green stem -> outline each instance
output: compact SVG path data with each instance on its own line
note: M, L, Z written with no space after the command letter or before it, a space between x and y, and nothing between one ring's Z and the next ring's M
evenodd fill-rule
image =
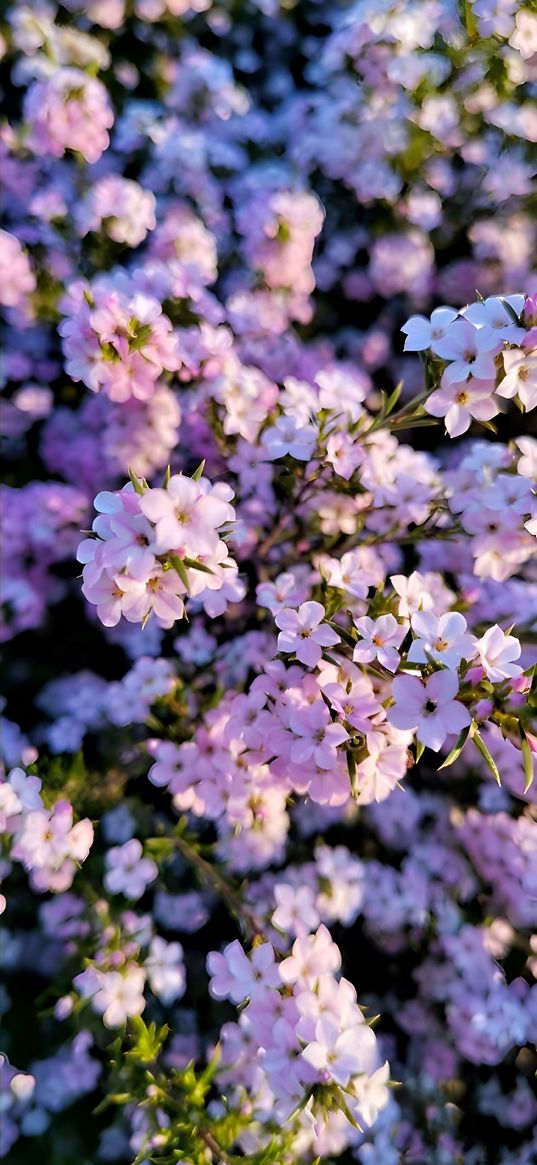
M201 856L198 850L181 835L175 835L173 841L183 856L199 875L201 880L209 884L227 905L230 911L238 920L244 929L254 937L261 936L264 932L259 920L254 914L243 902L238 892L222 875L217 868Z

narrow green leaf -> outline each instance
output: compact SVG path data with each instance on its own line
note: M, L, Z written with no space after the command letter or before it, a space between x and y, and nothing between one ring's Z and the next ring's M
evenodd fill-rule
M355 796L357 791L356 784L356 764L353 752L349 751L346 754L348 772L353 796Z
M519 725L519 729L521 738L521 748L523 760L525 780L524 792L527 793L533 784L534 776L534 765L532 752L522 725Z
M471 736L479 752L485 761L493 776L498 785L501 787L501 780L499 771L497 765L488 749L479 732L475 721L473 721L471 727Z
M153 330L151 324L143 324L137 327L136 334L129 340L129 349L132 351L136 351L142 348L147 341L151 336Z
M454 746L444 761L439 767L438 771L450 767L457 760L461 753L470 733L470 726L468 726L462 730Z
M195 569L199 571L213 575L215 573L207 565L194 559L185 556L182 560L185 566L191 569Z
M416 763L420 760L423 754L425 749L425 745L420 741L416 741Z
M354 648L356 645L357 640L346 630L332 620L328 620L328 624L336 631L342 640L350 646Z
M515 311L513 307L502 297L500 297L501 302L505 310L510 317L513 323L520 327L520 320Z
M392 412L400 397L403 387L403 381L400 381L389 396L386 403L386 415L388 415Z
M380 408L375 419L375 423L377 424L382 422L386 415L387 403L388 398L386 393L383 389L379 391L380 403Z
M143 483L138 477L134 471L129 466L128 471L130 480L135 490L138 495L143 496L144 492L145 492Z
M168 465L163 479L162 488L166 489L169 483L171 475L171 469L170 465Z
M190 593L190 587L187 573L184 561L178 555L169 555L168 558L171 565L179 576L187 592Z
M202 477L206 462L204 459L192 475L192 481L198 481Z
M338 1102L338 1106L349 1122L358 1132L362 1133L363 1130L350 1111L346 1102L341 1092Z

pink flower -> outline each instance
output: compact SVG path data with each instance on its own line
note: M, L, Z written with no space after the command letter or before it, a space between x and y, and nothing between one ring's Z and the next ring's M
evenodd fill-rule
M328 929L322 924L315 934L297 938L293 945L291 955L280 963L279 970L281 981L286 985L292 985L299 982L303 986L311 988L319 976L329 972L335 972L339 970L341 963L341 955L338 947L333 941Z
M476 646L481 664L488 679L492 682L499 682L503 680L521 675L523 669L512 661L519 659L521 652L521 644L515 636L505 634L496 623L487 630L483 636L477 641Z
M472 418L482 421L489 420L497 414L499 410L493 395L495 380L483 381L477 380L472 377L464 383L449 383L445 372L440 387L429 396L425 404L426 411L436 417L444 417L447 431L452 438L460 435L469 428Z
M12 308L25 308L29 297L36 289L36 280L27 255L23 250L19 241L15 236L0 229L0 304Z
M114 241L136 247L144 240L148 232L156 227L156 199L152 192L144 189L136 182L115 174L109 174L100 179L89 191L77 212L78 227L82 235L101 229Z
M537 52L537 16L528 9L523 8L517 12L515 19L515 30L510 37L509 44L519 52L523 60L530 60Z
M183 618L185 586L175 569L165 570L156 565L149 578L143 581L131 578L123 574L119 574L119 586L123 593L121 600L121 611L126 620L134 623L143 622L152 611L161 627L169 630L178 619Z
M89 76L83 69L71 67L56 67L50 76L34 81L27 92L24 103L24 116L29 125L28 145L35 153L60 158L69 149L81 153L88 163L96 163L109 144L108 130L113 125L114 117L105 86L97 78Z
M22 863L29 872L32 888L38 892L51 891L57 894L66 891L71 885L76 872L76 866L87 858L93 839L93 826L87 817L73 825L73 807L66 801L58 801L50 811L43 808L39 797L36 807L30 789L22 789L22 783L17 780L13 787L19 808L15 816L9 817L5 823L14 834L11 856ZM17 806L8 803L7 809L10 813ZM18 777L19 770L14 770L10 777ZM4 790L11 788L9 784L0 787ZM37 778L28 778L27 785Z
M284 883L274 886L274 896L277 906L272 915L272 922L274 926L285 932L297 935L310 933L320 922L320 917L315 904L315 895L310 886L303 886L295 887Z
M104 878L105 888L112 894L121 893L126 897L134 900L140 898L145 891L148 884L156 879L158 872L158 868L152 859L144 858L141 842L134 838L121 846L110 849L106 855L106 872Z
M97 1012L103 1015L103 1022L106 1027L112 1028L121 1026L129 1016L141 1015L145 1007L143 992L145 981L145 974L142 968L130 964L123 972L112 970L106 972L92 967L75 978L74 984L85 998L91 998L92 1005Z
M228 998L237 1005L248 998L253 999L264 993L266 989L281 986L278 968L276 963L272 946L268 942L255 947L249 959L237 939L224 948L223 953L211 951L207 957L207 968L211 977L209 988L211 994L218 999Z
M398 608L399 617L407 619L414 613L422 609L426 610L434 608L434 600L424 576L417 572L413 572L408 576L400 574L391 576L390 581L400 600Z
M300 707L291 713L289 720L289 726L295 738L291 744L289 753L291 762L303 764L311 758L321 768L332 769L336 763L336 748L347 739L348 735L342 725L331 720L328 710L320 697L313 703Z
M180 555L193 556L212 552L218 542L217 529L226 523L234 520L235 513L228 501L221 498L205 479L195 480L177 473L171 477L166 488L147 490L140 499L140 510L156 527L156 549L160 553L172 550Z
M354 647L353 660L359 663L367 663L376 658L382 666L391 672L395 672L400 662L400 656L397 650L406 634L407 630L405 626L397 622L393 615L387 614L375 620L367 616L357 619L354 624L362 640Z
M156 393L158 380L164 370L175 371L181 364L176 338L170 320L163 312L159 299L139 289L123 270L98 277L88 288L82 284L75 285L71 294L64 302L66 317L59 326L66 363L66 369L73 380L81 380L95 392L104 391L113 402L124 403L134 398L146 402Z
M454 699L459 689L459 680L456 671L443 670L433 674L425 684L416 677L408 675L399 676L394 679L392 689L396 703L386 711L389 722L399 729L416 731L418 740L435 751L439 751L447 736L459 732L471 723L471 717L464 705Z
M280 630L278 638L278 651L295 654L298 660L309 667L315 667L321 659L323 647L332 646L340 642L340 638L335 631L326 624L321 622L325 614L325 608L319 602L311 601L300 605L297 611L287 607L276 614L275 621Z

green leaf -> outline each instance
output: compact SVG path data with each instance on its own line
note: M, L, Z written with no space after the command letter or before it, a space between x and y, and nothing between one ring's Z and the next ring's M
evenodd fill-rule
M215 573L207 565L195 559L190 558L185 556L182 560L185 566L191 569L195 569L199 571L212 575Z
M352 634L338 624L331 620L328 620L328 625L334 629L345 643L354 648L356 645L357 639L352 636Z
M198 481L202 477L206 462L204 459L192 475L192 481Z
M357 791L356 784L356 763L355 758L352 752L348 751L346 754L347 765L351 788L353 796L355 796Z
M485 761L493 776L498 785L501 787L501 780L499 771L497 765L488 749L479 732L475 721L472 721L470 734L479 752Z
M173 569L177 572L187 592L190 593L190 587L185 565L184 561L178 555L169 555L168 560Z
M158 1056L169 1031L168 1026L164 1025L158 1029L154 1021L147 1026L140 1016L131 1016L129 1020L129 1030L133 1039L133 1046L125 1054L126 1059L145 1065L154 1063Z
M455 744L444 761L439 767L438 771L450 767L457 760L461 753L470 733L470 726L468 726L462 730Z
M129 466L128 471L129 477L135 491L138 495L143 496L145 492L143 480L139 479L135 472Z
M351 1113L345 1100L342 1092L339 1099L338 1106L349 1122L358 1132L362 1133L363 1129L356 1120Z
M416 741L416 762L419 762L423 754L425 749L425 745L420 741Z
M149 324L142 324L136 326L136 334L129 340L129 347L132 352L140 349L152 335L152 326Z
M171 469L170 465L168 465L163 479L162 488L166 489L169 483L171 475Z
M528 741L523 727L519 724L519 728L521 739L521 749L523 760L525 779L524 793L527 793L533 784L534 776L534 767L533 754Z
M500 297L501 302L505 310L510 317L513 323L520 327L520 320L515 311L513 307L502 297Z
M389 396L386 403L386 415L388 415L392 412L400 397L403 387L403 381L400 381Z

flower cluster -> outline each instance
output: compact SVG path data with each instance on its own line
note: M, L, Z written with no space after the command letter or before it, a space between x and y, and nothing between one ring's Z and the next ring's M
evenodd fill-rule
M270 942L255 947L249 959L238 941L229 944L222 953L209 953L210 993L218 999L227 998L238 1004L244 1004L238 1025L227 1024L223 1033L223 1078L227 1086L249 1091L254 1105L273 1105L278 1119L285 1120L307 1089L309 1096L304 1112L316 1113L317 1103L329 1111L339 1107L356 1122L371 1126L388 1101L389 1064L381 1064L376 1038L358 1006L355 989L347 979L337 977L341 960L340 952L323 925L315 932L295 939L290 955L277 964Z
M435 309L429 320L421 316L410 317L402 330L406 333L405 350L427 352L431 361L438 366L441 386L428 396L425 408L432 416L445 418L446 430L452 438L467 431L472 420L489 421L500 412L502 401L516 398L523 410L528 411L537 407L537 301L518 295L503 297L492 296L472 304L459 313L451 308L443 307Z
M65 306L66 316L59 329L62 336L66 370L74 381L81 380L95 392L103 391L113 402L124 402L133 398L143 401L150 399L156 389L156 384L164 369L171 371L179 368L180 360L170 322L162 312L161 303L153 296L135 288L122 272L113 277L104 275L88 288L81 284L75 287Z
M152 612L161 627L169 628L184 615L184 596L189 595L206 604L209 613L220 614L228 598L240 598L242 593L235 564L219 531L234 520L235 513L230 503L232 492L226 485L212 487L207 479L198 475L196 479L173 474L162 488L144 489L131 483L118 494L102 493L94 501L100 516L93 521L91 536L78 547L78 560L84 563L84 595L96 605L99 617L105 626L115 626L122 616L131 623L145 622ZM223 595L214 602L213 591Z
M31 885L38 892L52 891L58 893L68 890L72 883L77 865L86 859L93 843L93 826L87 817L73 825L73 808L67 801L57 801L50 810L45 807L41 794L41 780L35 776L27 776L22 768L11 771L0 786L0 809L1 833L10 839L9 857L23 865L30 874Z

